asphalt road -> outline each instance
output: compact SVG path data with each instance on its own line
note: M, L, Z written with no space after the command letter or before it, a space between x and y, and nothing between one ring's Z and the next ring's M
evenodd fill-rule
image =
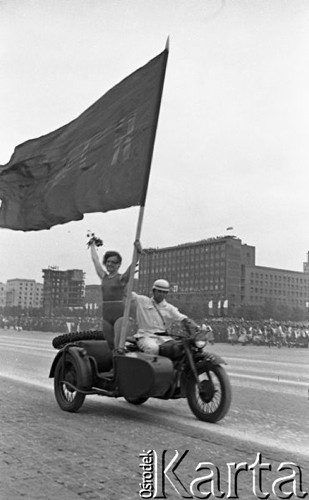
M34 332L18 332L11 330L0 330L1 431L0 500L36 499L115 498L121 499L140 498L143 468L139 466L143 450L155 450L159 461L172 459L178 450L177 480L172 471L159 482L157 498L204 498L212 483L198 490L196 478L206 475L196 470L200 462L210 462L220 480L220 487L226 498L261 498L254 489L254 462L259 458L270 465L263 475L263 492L270 492L268 498L284 498L274 483L283 474L277 470L283 462L294 463L298 471L299 485L295 479L293 498L302 498L304 493L309 492L309 398L308 349L268 348L263 347L216 345L209 348L225 358L233 389L233 401L229 414L220 423L213 425L200 422L191 413L185 400L169 401L150 400L141 407L131 406L122 399L88 397L79 413L71 414L61 411L55 401L52 389L52 380L48 379L49 368L56 352L50 345L54 334ZM243 463L250 467L239 475L237 492L233 494L231 467ZM219 492L213 491L210 498L219 498ZM293 490L291 481L286 486L288 492Z

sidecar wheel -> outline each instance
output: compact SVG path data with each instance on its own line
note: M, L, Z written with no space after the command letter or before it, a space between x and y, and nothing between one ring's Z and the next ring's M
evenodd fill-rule
M231 387L229 379L223 367L219 365L210 365L207 363L200 363L196 368L202 387L200 392L193 374L191 373L187 382L187 390L186 394L189 406L194 415L199 419L206 422L215 423L222 419L229 410L231 402Z
M144 403L148 400L148 397L143 397L131 398L125 397L126 401L130 403L131 404L136 405L140 405Z
M78 411L85 399L85 394L79 393L63 381L67 381L76 387L79 376L79 368L74 358L70 354L66 354L64 368L63 365L63 359L60 358L55 368L54 381L54 391L55 397L60 408L65 411L74 412Z

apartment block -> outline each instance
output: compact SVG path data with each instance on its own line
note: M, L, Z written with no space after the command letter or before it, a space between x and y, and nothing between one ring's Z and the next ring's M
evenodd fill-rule
M43 289L43 284L38 283L34 280L30 279L23 279L17 278L7 280L6 287L6 306L11 307L20 307L24 309L29 308L38 308L42 307Z

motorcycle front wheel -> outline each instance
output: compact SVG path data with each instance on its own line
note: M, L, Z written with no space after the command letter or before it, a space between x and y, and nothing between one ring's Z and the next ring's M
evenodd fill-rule
M227 413L230 407L231 401L231 387L229 379L223 367L219 365L212 365L203 362L196 365L200 386L199 388L193 373L189 374L186 391L187 400L190 408L194 415L199 419L206 422L215 423L222 419Z
M72 412L78 411L85 399L85 395L75 390L69 385L66 382L76 387L79 373L79 367L75 360L71 355L66 353L63 367L63 359L60 358L55 368L54 381L54 391L55 397L60 408L65 411Z

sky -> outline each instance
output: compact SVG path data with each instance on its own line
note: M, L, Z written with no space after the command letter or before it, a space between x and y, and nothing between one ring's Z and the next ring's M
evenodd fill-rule
M1 72L0 95L0 164L8 163L16 145L50 132L74 119L121 80L163 51L169 36L170 48L141 236L142 247L166 247L228 234L237 236L245 244L256 246L256 265L301 271L309 249L309 139L309 2L305 0L57 0L48 3L38 0L0 0L0 58ZM123 271L131 261L139 207L105 213L86 214L83 220L56 226L48 230L24 232L0 228L0 283L14 278L42 280L42 269L57 265L60 270L84 269L87 284L99 284L86 243L88 229L104 240L104 247L99 249L100 257L105 250L116 249L123 255Z

